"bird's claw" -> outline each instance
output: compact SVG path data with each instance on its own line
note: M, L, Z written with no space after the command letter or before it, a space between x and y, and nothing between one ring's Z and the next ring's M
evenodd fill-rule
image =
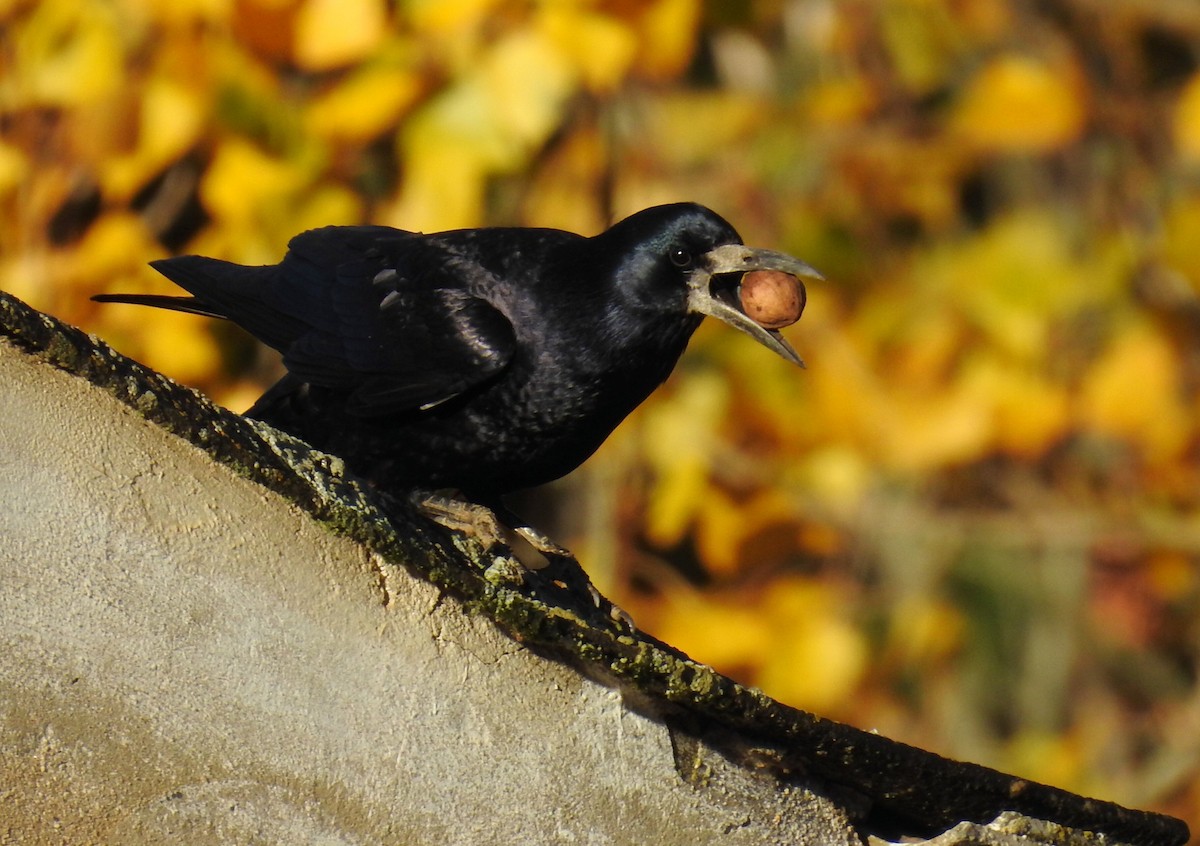
M564 547L556 543L546 535L527 525L513 526L513 531L529 543L532 548L548 558L565 559L572 561L576 560L574 554Z

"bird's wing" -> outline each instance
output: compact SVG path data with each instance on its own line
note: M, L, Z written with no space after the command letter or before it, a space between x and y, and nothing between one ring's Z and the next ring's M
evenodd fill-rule
M418 235L381 227L325 227L293 238L281 264L263 268L242 268L192 256L155 263L156 267L195 295L197 299L283 353L286 369L301 381L346 393L346 410L364 417L434 407L489 379L506 367L515 350L515 334L509 320L489 302L468 292L489 272Z

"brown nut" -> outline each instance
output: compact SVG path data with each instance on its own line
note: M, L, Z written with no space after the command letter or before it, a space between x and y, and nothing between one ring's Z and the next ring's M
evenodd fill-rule
M739 298L744 313L758 324L768 329L777 329L791 325L799 320L806 302L806 291L799 279L787 273L774 270L758 270L745 273L739 287Z

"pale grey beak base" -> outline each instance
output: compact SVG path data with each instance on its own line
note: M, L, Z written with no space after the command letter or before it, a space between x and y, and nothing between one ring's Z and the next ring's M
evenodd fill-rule
M801 280L823 281L821 274L804 262L782 253L738 245L722 245L701 256L698 267L689 276L688 308L690 312L711 316L747 334L782 357L801 367L805 364L778 331L766 329L751 319L738 308L735 297L727 301L713 291L713 278L726 274L739 274L756 270L776 270L792 275Z

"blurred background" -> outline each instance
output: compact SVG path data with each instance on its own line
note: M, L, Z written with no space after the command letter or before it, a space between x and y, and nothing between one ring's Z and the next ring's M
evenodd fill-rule
M0 288L102 337L126 353L242 411L274 376L276 363L234 328L191 316L88 303L98 291L173 292L145 262L181 251L273 264L292 235L320 224L374 222L423 231L490 224L555 226L593 234L631 211L660 202L695 199L727 217L750 244L789 251L823 270L829 283L810 286L807 314L786 333L810 367L801 372L727 327L703 326L673 378L581 470L520 506L578 554L599 585L653 634L788 703L940 752L1096 796L1177 814L1200 829L1200 13L1195 0L542 0L37 0L0 0Z

